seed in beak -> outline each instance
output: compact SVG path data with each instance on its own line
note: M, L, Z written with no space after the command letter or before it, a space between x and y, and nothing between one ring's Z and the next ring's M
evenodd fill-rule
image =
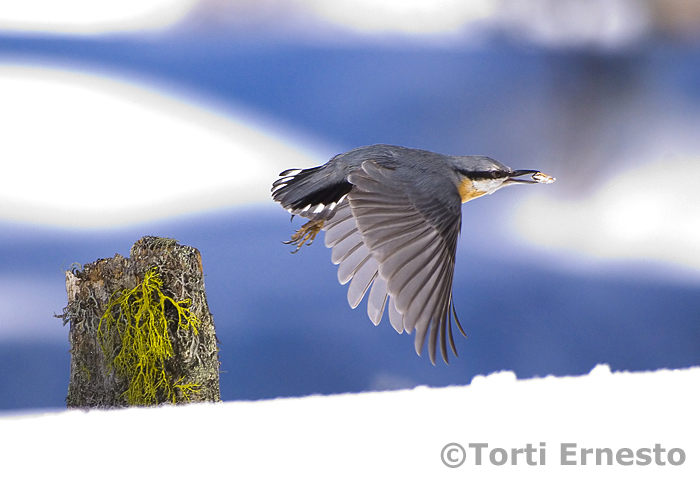
M536 172L536 173L532 175L532 179L537 182L539 183L543 183L548 184L553 183L556 179L553 177L548 175L541 172Z

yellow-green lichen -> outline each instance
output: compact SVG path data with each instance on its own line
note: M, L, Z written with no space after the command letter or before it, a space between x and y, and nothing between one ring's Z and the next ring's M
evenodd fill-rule
M129 405L153 405L164 399L176 404L178 397L178 390L184 400L189 400L191 394L198 392L197 384L183 383L183 376L176 381L171 380L166 365L167 360L175 355L169 332L169 321L166 315L166 309L173 321L177 320L177 328L173 322L171 329L192 330L196 336L199 319L190 311L191 299L176 301L161 291L162 281L157 268L153 267L145 273L143 281L132 289L113 294L98 325L98 339L108 365L108 369L113 369L118 377L128 380L128 387L122 395Z
M200 392L200 385L193 383L182 383L184 377L181 377L177 382L173 384L173 387L179 389L183 397L187 402L191 401L191 395L195 394Z

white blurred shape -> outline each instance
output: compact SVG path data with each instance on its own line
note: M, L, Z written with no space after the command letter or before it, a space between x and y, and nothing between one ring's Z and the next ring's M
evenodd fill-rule
M700 158L662 161L625 172L609 180L590 198L579 201L566 202L537 195L527 199L515 214L517 230L527 239L540 245L578 250L597 257L630 259L643 258L667 261L700 270L700 189L696 186L700 175Z
M396 31L406 33L435 33L454 30L471 21L487 17L493 14L497 7L497 0L473 0L469 1L457 0L299 0L314 12L327 20L355 29L366 31Z
M271 183L280 171L290 167L306 167L314 162L295 149L251 127L132 85L88 75L50 70L3 66L0 70L0 130L4 135L0 150L3 174L0 178L0 219L79 227L122 225L239 203L269 201Z
M563 47L587 45L614 47L627 44L637 39L648 31L650 20L650 2L637 0L502 0L499 11L500 24L510 33L518 33L539 43L554 47Z
M585 47L620 48L635 42L651 31L655 9L650 0L364 0L203 0L189 19L190 25L200 29L228 25L238 31L245 30L252 25L272 25L275 32L299 32L308 37L322 36L325 42L338 40L343 34L331 25L341 25L348 31L369 34L369 38L388 40L383 34L398 33L418 36L422 41L451 39L469 42L489 32L507 35L555 48ZM315 21L310 22L309 13Z
M408 389L416 386L416 382L412 379L384 371L380 371L374 375L368 386L368 390L373 391L380 391L393 390Z
M35 31L47 31L67 33L95 33L107 31L115 31L160 28L173 24L181 19L197 4L199 0L27 0L5 0L0 3L0 29Z

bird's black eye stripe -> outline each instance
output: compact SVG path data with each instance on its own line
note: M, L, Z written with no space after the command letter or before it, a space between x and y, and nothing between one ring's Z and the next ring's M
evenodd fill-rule
M508 177L510 173L506 171L500 170L469 171L460 170L459 172L466 177L472 180L485 180L500 179Z

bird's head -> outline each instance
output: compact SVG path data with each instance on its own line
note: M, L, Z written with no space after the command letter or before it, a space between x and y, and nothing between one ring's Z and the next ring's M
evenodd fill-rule
M490 194L505 186L520 183L527 184L555 182L555 178L535 170L514 170L489 157L481 156L462 156L454 158L454 167L459 177L458 189L463 203L486 194ZM529 175L529 178L522 178Z

